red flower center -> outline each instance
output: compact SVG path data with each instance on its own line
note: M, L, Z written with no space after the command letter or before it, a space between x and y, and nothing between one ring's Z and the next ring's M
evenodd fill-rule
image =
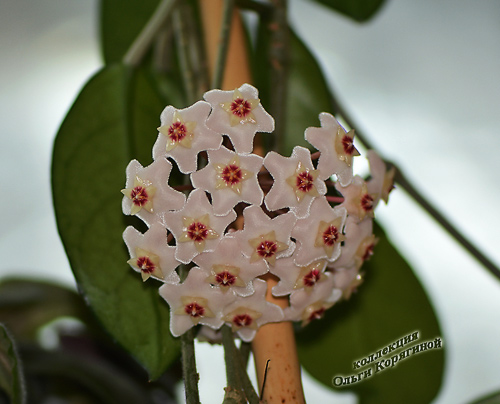
M371 195L367 194L364 194L361 198L361 199L360 203L363 210L365 211L369 211L373 210L373 205L374 199Z
M352 155L354 152L355 148L353 143L353 139L346 134L346 135L343 136L342 141L341 141L344 152L348 155Z
M246 327L251 325L253 321L252 317L250 315L246 314L239 314L234 316L232 321L236 326L241 327Z
M320 279L321 277L321 273L318 269L313 269L303 277L303 282L305 286L310 287L314 286Z
M151 261L149 257L145 256L141 257L137 257L136 263L137 267L141 269L141 271L147 274L149 274L153 273L156 267L154 263Z
M328 246L332 246L338 239L339 238L339 234L338 230L335 226L331 225L323 232L322 236L324 244Z
M215 279L219 285L223 286L229 286L233 285L236 281L236 277L234 275L227 271L223 271L215 275Z
M208 234L208 230L207 226L202 223L198 222L193 222L195 223L190 224L187 230L187 234L190 239L196 242L200 242L206 239L206 238Z
M168 129L168 136L172 142L177 143L175 142L179 142L183 139L184 139L187 134L187 130L186 126L182 123L177 121L178 122L173 122L171 126Z
M297 174L296 179L296 185L298 189L299 190L305 193L309 192L313 186L313 177L308 171L304 171L302 172Z
M232 113L236 116L240 118L243 118L247 116L251 111L251 106L249 102L241 98L236 98L231 104L230 109Z
M148 201L148 194L145 188L141 186L137 186L132 189L131 193L131 197L132 203L138 206L144 206Z
M312 312L308 318L308 322L309 321L317 320L322 318L324 313L326 309L323 307L319 309Z
M187 304L184 309L185 313L191 316L192 317L201 317L203 316L205 311L204 307L195 302L194 302Z
M236 165L230 164L226 166L225 166L222 172L222 179L227 183L225 184L233 185L238 183L241 182L242 178L242 173L241 168Z
M267 258L273 256L277 251L277 246L275 242L266 240L260 243L256 250L258 254L262 257Z

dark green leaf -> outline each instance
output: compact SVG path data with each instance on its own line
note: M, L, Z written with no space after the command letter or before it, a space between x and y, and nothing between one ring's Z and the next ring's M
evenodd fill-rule
M429 350L409 356L395 366L376 373L376 367L373 363L361 369L353 370L353 362L364 358L414 331L419 331L419 339L410 343L407 347L426 341L433 340L441 335L438 323L430 302L422 287L409 266L392 246L382 231L378 227L377 235L380 239L372 259L365 264L366 280L359 288L359 293L353 295L349 301L338 304L328 311L324 319L311 324L298 334L299 356L303 365L309 373L324 384L333 388L332 379L337 376L350 376L372 367L372 376L343 388L356 392L362 404L399 404L403 401L409 404L425 404L431 402L438 392L442 381L444 362L444 349ZM390 353L380 359L390 359L395 353Z
M368 20L374 16L381 8L386 0L314 0L317 2L322 4L355 20L359 22L363 22Z
M178 343L170 336L168 306L158 296L158 283L152 280L142 284L140 277L125 263L129 259L121 235L126 226L121 210L122 190L125 183L125 169L130 159L137 157L144 166L150 163L152 146L157 136L156 128L159 123L159 114L165 105L151 86L147 75L142 72L135 74L123 66L113 66L104 69L89 81L78 97L59 130L54 147L52 173L53 196L59 231L80 289L102 323L117 341L144 365L153 379L158 377L179 353Z
M3 324L0 323L0 402L4 402L3 398L12 404L20 404L25 402L24 379L21 368L20 362L13 339Z
M85 304L81 296L69 289L53 284L37 281L12 279L0 282L0 319L19 340L34 340L39 329L48 323L63 316L77 318L89 326L97 328L94 318Z
M100 11L100 21L102 52L105 64L109 64L121 61L127 50L149 20L157 6L160 0L101 0Z

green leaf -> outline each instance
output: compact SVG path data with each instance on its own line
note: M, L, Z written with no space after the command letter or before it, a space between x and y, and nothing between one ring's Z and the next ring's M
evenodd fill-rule
M359 288L359 293L353 295L349 301L338 304L328 311L324 319L311 324L298 334L299 356L302 364L309 373L328 387L333 388L332 379L337 376L350 377L372 367L372 376L342 388L357 393L361 404L399 404L404 396L404 402L410 404L421 404L431 402L438 392L443 378L444 356L444 349L433 349L413 354L399 362L392 368L385 368L377 374L375 362L360 369L354 369L353 362L360 360L415 331L419 331L419 339L410 343L406 347L426 341L432 341L441 335L437 319L426 293L406 262L392 246L380 228L376 228L376 233L379 240L373 257L364 266L366 280ZM376 361L390 359L395 353L391 352Z
M152 15L161 0L101 0L100 9L100 21L102 52L105 64L109 64L121 61L130 46L146 24Z
M71 290L54 284L38 281L13 279L0 282L0 317L18 340L34 340L39 329L48 323L60 317L72 317L80 320L87 325L97 329L94 318L81 296Z
M314 0L317 2L359 22L364 22L372 18L381 8L385 2L385 0Z
M319 126L319 113L331 111L332 107L328 86L320 66L302 40L290 28L290 49L289 70L286 106L287 111L285 124L286 130L285 147L284 154L289 156L295 146L311 147L304 138L304 132L307 127L314 126ZM262 103L272 113L270 102L270 96L273 86L270 77L270 71L271 67L267 56L269 51L269 33L265 24L261 24L259 28L257 42L252 61L252 67L253 73Z
M24 381L20 362L14 342L10 334L7 330L4 325L0 323L0 401L4 402L3 398L5 397L10 404L20 404L25 402Z
M172 338L169 331L169 313L167 304L160 299L158 292L159 284L152 280L143 283L140 278L125 262L129 259L122 237L126 224L121 210L122 190L125 183L125 169L130 159L137 157L143 165L150 164L152 146L157 136L156 130L164 103L156 93L145 73L140 71L135 74L124 66L117 65L105 68L90 80L80 94L65 119L56 138L53 155L52 176L53 197L59 231L79 287L81 291L101 322L117 341L146 367L152 379L156 379L179 354L178 342Z

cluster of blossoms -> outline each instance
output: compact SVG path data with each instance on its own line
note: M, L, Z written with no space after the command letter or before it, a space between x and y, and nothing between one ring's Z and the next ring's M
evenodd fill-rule
M361 264L372 255L376 240L372 231L373 212L380 198L386 201L393 184L393 171L386 172L385 164L374 152L368 152L371 174L369 182L352 173L353 156L360 155L353 144L354 131L346 132L331 114L320 113L321 126L305 129L305 139L319 151L312 155L308 149L296 146L289 158L270 151L264 158L252 153L255 133L274 131L274 120L260 104L257 89L246 84L233 91L211 90L204 94L204 100L180 111L169 105L162 113L158 138L153 148L154 163L144 168L136 159L127 166L127 179L123 202L123 213L137 216L147 224L148 230L143 234L130 225L123 234L131 258L128 262L145 280L151 277L164 282L159 291L171 308L171 333L177 337L199 323L207 334L227 323L244 342L252 340L258 327L269 322L300 321L305 325L318 318L340 298L348 298L362 281ZM289 306L283 309L266 300L267 283L259 277L269 272L280 280L272 289L273 296L289 296ZM190 183L172 187L168 183L172 167L172 159L179 171L189 176ZM183 264L188 273L182 283L177 268Z

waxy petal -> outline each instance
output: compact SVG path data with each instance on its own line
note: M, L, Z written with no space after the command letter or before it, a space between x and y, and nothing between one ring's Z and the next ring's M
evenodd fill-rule
M170 157L175 160L181 172L186 173L191 173L197 169L197 155L201 151L218 149L222 142L222 135L208 128L206 124L206 121L211 109L210 105L203 101L199 101L189 107L184 109L178 110L171 106L167 106L160 115L161 125L158 129L159 133L157 140L153 148L153 157L155 160L163 158L165 156ZM187 136L174 147L170 140L168 133L177 128L171 128L177 124L183 124Z
M207 278L214 276L226 267L238 268L238 272L236 278L242 281L243 285L233 284L228 287L240 296L246 296L251 295L254 291L252 281L257 277L264 274L268 271L266 264L262 261L253 263L250 263L249 259L243 255L236 239L227 235L222 238L220 242L213 252L202 253L192 260L207 274Z
M265 198L265 203L267 208L272 211L289 207L292 212L299 218L303 218L308 215L311 204L315 198L326 193L326 186L324 182L318 178L321 173L313 167L309 150L300 146L296 146L293 150L291 157L287 158L273 152L268 153L264 160L264 165L274 179L272 187Z
M179 278L175 270L180 263L175 258L175 247L169 246L167 243L166 229L158 223L153 223L147 232L143 234L131 226L127 227L123 234L123 238L127 246L131 259L138 258L137 251L140 250L154 254L159 258L158 264L160 270L142 276L144 281L150 276L161 281L171 283L175 283L179 282ZM129 261L129 263L136 272L141 272L136 263Z
M181 210L166 213L164 219L167 228L171 231L175 238L177 243L176 252L176 258L187 265L195 256L204 251L214 251L221 239L227 226L236 219L236 214L233 209L225 216L215 216L213 209L204 191L200 189L195 189L190 193L185 205Z
M270 132L274 131L274 118L266 112L260 103L258 97L258 90L254 87L248 84L243 84L240 88L233 91L211 90L204 94L204 99L212 105L212 111L207 121L207 126L218 133L226 134L230 139L236 152L241 153L250 153L253 149L253 141L254 137L257 132Z
M230 234L237 239L241 250L246 257L251 258L256 252L257 241L261 236L268 235L275 239L268 241L278 242L288 247L287 248L266 257L262 256L260 260L265 260L268 264L273 265L273 261L278 258L291 255L294 248L294 244L290 237L291 231L296 221L295 216L290 212L283 214L272 219L264 213L260 207L256 206L249 206L243 210L244 222L244 229ZM280 249L277 243L276 248Z
M178 337L195 325L202 324L217 329L221 327L224 321L222 319L222 310L236 299L236 295L229 293L224 293L205 282L206 275L204 271L196 267L191 268L186 279L182 284L164 284L159 290L161 296L166 300L169 305L171 310L170 321L170 327L172 335ZM196 306L189 307L189 303L196 303ZM199 315L196 314L197 307Z
M284 317L282 309L278 306L266 301L267 283L259 278L254 281L255 293L250 296L243 298L239 298L223 309L223 319L231 325L233 329L243 341L250 342L254 337L257 329L264 324L272 322L277 322L282 321Z
M295 238L298 246L294 254L294 258L297 265L304 266L308 265L314 261L320 259L326 259L331 262L339 258L341 242L344 237L342 233L347 213L345 209L341 207L331 207L324 197L315 199L311 207L311 214L306 218L298 220L292 232L292 237ZM326 239L332 235L334 229L338 238L332 240ZM324 242L320 243L317 242L318 237L322 237Z
M251 204L260 205L264 196L263 192L258 182L257 175L262 166L263 158L254 154L246 155L238 154L222 146L219 150L208 151L208 164L203 169L191 174L191 181L194 187L203 189L211 194L215 214L224 216L229 213L234 206L240 202L245 202ZM231 179L230 174L238 174L241 178Z
M346 154L343 149L340 154L338 140L346 136L350 137L352 145L352 135L347 133L343 127L338 122L332 114L322 112L319 116L321 127L310 127L305 130L305 139L312 145L321 152L317 167L320 172L320 178L325 180L334 174L337 176L338 180L342 186L346 186L351 182L353 175L353 171L350 157L360 155L353 146L351 152Z
M167 160L162 158L155 161L147 167L143 167L137 160L132 160L128 165L126 171L127 177L125 189L121 191L125 195L122 201L122 205L123 213L128 215L134 214L140 218L149 226L155 223L163 223L163 216L165 212L182 208L186 199L183 193L175 190L168 185L168 181L172 167L172 164ZM131 198L131 192L140 182L145 186L143 192L149 199L142 209L133 208L136 206Z

